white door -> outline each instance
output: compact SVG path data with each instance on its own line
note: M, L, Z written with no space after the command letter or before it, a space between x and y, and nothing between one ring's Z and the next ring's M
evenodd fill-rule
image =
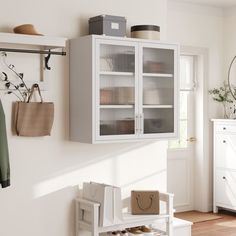
M195 95L197 87L196 85L195 66L195 57L193 56L181 55L180 60L180 113L179 111L180 119L180 135L179 140L169 141L168 158L168 166L167 170L168 182L167 181L168 192L172 192L175 196L174 201L174 205L177 211L184 211L193 209L193 171L194 151L196 139L195 138Z

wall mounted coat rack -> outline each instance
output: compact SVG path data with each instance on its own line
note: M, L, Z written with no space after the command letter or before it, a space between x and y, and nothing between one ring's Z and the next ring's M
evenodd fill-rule
M49 36L29 35L9 33L0 33L0 52L24 53L35 54L46 55L40 58L40 62L43 66L40 72L40 80L29 81L29 87L34 83L39 83L41 90L48 90L48 83L47 83L49 75L47 72L51 69L49 65L49 61L52 55L66 56L65 47L66 49L66 44L67 38ZM0 85L0 89L3 89Z
M51 56L52 55L58 55L65 56L66 54L67 53L63 51L61 52L57 52L49 50L51 49L47 50L36 50L24 49L20 49L4 48L0 48L0 53L1 51L4 52L8 52L25 53L35 54L48 55L45 58L45 67L48 71L49 69L50 71L51 67L49 67L48 62L49 64L49 60Z

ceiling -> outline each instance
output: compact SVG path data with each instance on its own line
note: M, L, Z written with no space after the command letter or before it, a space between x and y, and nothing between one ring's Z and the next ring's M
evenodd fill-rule
M229 7L236 6L236 0L170 0L173 1L184 2L200 4L215 6L220 7Z

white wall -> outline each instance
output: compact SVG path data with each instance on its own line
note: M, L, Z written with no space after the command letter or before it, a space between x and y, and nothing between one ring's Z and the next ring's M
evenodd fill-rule
M68 137L68 85L69 81L68 74L68 58L54 57L49 61L53 69L50 73L50 90L43 95L55 103L55 120L52 137L36 138L23 138L12 136L10 130L10 122L12 98L1 93L1 97L5 109L10 152L11 176L11 187L6 189L0 189L0 236L22 235L27 236L74 236L74 213L72 200L77 194L77 185L86 180L99 181L123 186L123 197L127 197L130 189L141 188L158 188L164 192L166 188L166 142L153 142L103 145L93 145L69 142ZM87 33L87 21L89 17L105 13L110 14L127 16L128 25L144 23L161 25L162 37L165 38L166 26L166 0L153 0L145 1L137 0L121 1L107 0L90 0L32 1L28 0L16 1L10 0L1 2L0 31L7 32L14 26L24 23L33 23L40 32L46 35L52 35L73 38ZM30 68L35 62L24 63L24 57L18 56L19 68ZM34 77L34 71L29 76Z
M222 84L224 78L223 67L224 62L223 27L224 22L223 11L219 8L184 3L180 3L168 2L167 27L167 36L168 40L179 42L183 46L189 46L208 51L208 68L207 84L204 92L209 88L217 87ZM203 155L199 156L195 161L195 171L194 175L195 179L195 209L206 211L211 210L212 206L212 138L212 125L209 118L218 117L222 117L222 108L209 97L208 100L208 104L204 104L207 108L208 116L209 120L207 123L207 128L204 130L207 143L209 139L209 143L204 151ZM168 178L175 182L178 176L174 176L170 173L168 173ZM206 137L209 132L210 138Z
M236 39L236 33L234 29L235 25L236 17L236 7L232 7L234 8L226 9L224 12L224 42L225 52L224 59L225 57L224 69L225 75L227 75L229 67L230 64L232 59L233 59L236 54L236 43L235 45ZM235 84L236 84L236 80L234 75L232 73L231 80ZM236 64L234 64L232 71L233 72L235 69L235 66Z

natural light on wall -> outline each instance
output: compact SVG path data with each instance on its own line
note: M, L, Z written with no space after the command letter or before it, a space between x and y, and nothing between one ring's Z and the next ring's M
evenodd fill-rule
M107 156L101 157L77 167L65 173L59 173L54 176L49 177L43 181L41 181L34 186L33 193L33 198L39 198L72 186L78 186L82 187L82 183L91 181L96 182L116 185L122 187L122 195L123 199L128 197L130 195L130 191L134 189L158 189L163 192L166 191L166 156L167 142L163 141L158 142L144 142L131 145L127 148L116 153L114 151L112 156Z
M191 93L193 93L196 87L195 77L194 66L194 56L181 56L180 59L180 102L179 100L180 107L179 111L180 121L179 133L180 135L178 140L170 141L169 144L169 148L173 149L186 148L188 147L188 141L187 143L188 135L188 123L190 120L190 116L191 116L189 111L191 104Z

